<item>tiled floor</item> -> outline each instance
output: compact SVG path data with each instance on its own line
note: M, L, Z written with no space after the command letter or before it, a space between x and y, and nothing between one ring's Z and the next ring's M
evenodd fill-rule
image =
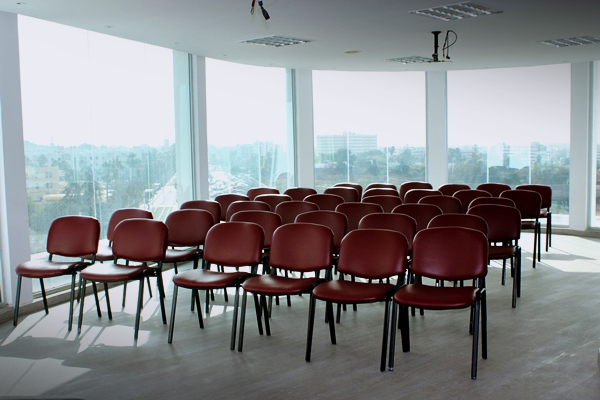
M338 345L330 345L327 326L322 323L324 307L319 303L311 363L304 362L308 296L293 299L292 308L282 305L273 309L272 337L258 336L252 304L249 300L244 352L229 351L233 299L225 306L219 294L203 331L199 329L195 314L189 311L189 291L181 290L173 345L167 344L167 326L162 324L157 299L146 296L138 343L132 341L136 285L130 284L127 308L120 310L121 288L111 290L114 319L97 318L91 296L86 300L84 325L81 335L67 331L67 305L54 306L48 316L40 312L23 317L15 329L10 322L0 325L0 396L26 396L30 398L146 399L199 398L361 398L394 399L402 398L581 399L600 399L600 376L598 366L598 350L600 346L600 240L554 235L552 250L542 255L542 263L531 269L531 235L523 237L523 292L516 309L510 307L510 284L500 286L500 269L494 263L488 273L489 335L489 359L480 361L477 381L470 380L470 355L471 337L468 333L468 311L432 312L411 319L411 353L403 353L397 348L395 371L380 373L378 367L383 311L382 304L360 305L357 312L345 312L337 329ZM169 315L171 302L171 288L169 284L166 302Z

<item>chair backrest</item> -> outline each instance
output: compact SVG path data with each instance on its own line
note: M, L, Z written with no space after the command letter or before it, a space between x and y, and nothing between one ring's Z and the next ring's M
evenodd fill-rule
M413 181L409 181L401 184L398 191L401 198L403 200L406 193L407 192L412 189L433 189L432 185L431 184L427 182Z
M214 222L215 224L219 222L221 218L221 207L220 203L214 200L193 200L191 201L187 201L181 204L180 209L194 209L205 210L209 212L213 215Z
M153 219L153 215L150 211L138 208L121 208L123 209L118 209L113 212L110 217L107 229L106 236L109 241L113 242L113 235L115 227L122 221L126 219L136 218Z
M435 217L428 223L428 228L445 227L461 227L473 229L482 232L487 238L488 228L486 221L477 215L461 214L443 214Z
M227 210L226 217L226 221L230 220L232 215L240 211L252 210L267 211L271 211L269 204L261 201L243 200L239 200L231 203Z
M220 220L222 221L226 221L227 213L228 208L231 203L235 201L250 200L248 196L242 194L232 193L228 193L226 194L222 194L215 197L215 201L219 203L221 207Z
M374 196L363 197L363 202L378 204L382 207L385 213L390 213L394 208L403 203L399 196L381 195L372 195Z
M292 201L292 199L289 195L283 194L264 194L256 197L254 201L259 201L267 203L270 207L270 211L275 211L276 206L281 203L288 201Z
M359 223L358 229L386 229L396 231L403 234L406 238L408 243L408 250L411 254L413 239L417 232L417 224L414 218L404 214L374 213L376 214L370 214L362 218Z
M488 252L488 242L486 236L482 233L472 229L460 227L441 227L422 230L416 235L413 245L413 258L410 270L417 275L434 279L447 280L465 280L483 277L487 274Z
M443 195L440 191L432 189L412 189L407 191L404 197L403 202L404 204L417 203L424 197L436 195Z
M280 194L279 190L275 188L265 187L256 187L248 189L246 195L251 199L249 200L254 200L258 195L267 194Z
M314 203L318 205L320 210L335 211L335 208L340 204L344 203L344 198L338 195L332 194L313 194L304 198L304 201L310 202Z
M360 198L362 198L363 191L363 187L359 184L358 183L342 182L343 183L338 183L334 184L334 187L348 187L353 188L357 190L359 197L359 202Z
M506 206L515 207L515 202L508 198L492 197L481 197L473 200L471 202L469 206L469 209L477 205L488 204L504 205Z
M342 197L345 202L356 202L361 201L357 189L350 187L339 186L337 187L329 187L324 190L324 194L334 194Z
M439 187L438 189L443 195L452 196L453 196L453 194L459 190L466 190L471 189L469 185L465 184L455 183L447 183L449 184L444 184Z
M241 211L232 215L231 222L246 222L258 224L263 229L264 235L264 239L263 248L271 248L273 232L281 225L281 217L274 212L266 211L249 210L247 211Z
M396 185L389 183L370 183L365 189L365 191L370 189L377 188L386 188L393 189L397 191L398 191L398 187L397 189Z
M48 253L68 257L88 257L97 252L100 232L100 224L98 220L90 216L73 216L58 217L52 222L48 232L46 247Z
M317 194L317 191L315 189L306 187L292 187L292 188L285 189L284 194L289 195L292 199L293 200L304 200L305 197L310 195L313 194Z
M318 211L312 211L300 214L296 218L296 222L319 224L327 227L331 229L333 233L333 252L337 254L339 251L339 247L344 236L346 235L348 222L346 215L339 212L327 210L320 210Z
M261 262L264 239L264 233L262 228L258 224L245 222L237 222L232 221L214 225L208 232L205 243L203 257L207 262L219 265L233 267L252 266L256 266Z
M190 209L172 211L166 218L165 223L168 229L168 244L171 246L198 246L203 245L208 231L214 224L213 214L205 210Z
M403 204L397 207L391 212L394 213L403 214L407 215L411 217L416 221L417 225L417 232L427 228L429 223L432 218L443 213L441 209L435 205L425 204Z
M282 225L294 223L297 216L302 213L312 211L316 211L320 208L314 203L309 202L305 201L290 201L278 204L275 209L275 212L281 216L282 221Z
M397 275L403 275L406 270L408 251L408 242L405 236L398 232L381 229L359 229L348 233L341 242L340 255L337 268L339 272L366 279L383 279Z
M454 193L453 197L457 198L461 201L462 205L462 213L466 213L468 209L470 203L475 199L481 197L492 197L490 193L482 190L472 189L468 189L466 190L460 190Z
M544 209L549 210L552 204L552 189L550 186L537 184L526 184L524 185L520 185L516 186L516 190L527 190L534 191L540 194L542 199L541 208Z
M324 226L310 223L294 223L282 226L277 229L274 234L270 254L269 263L271 267L300 272L305 272L318 271L332 266L333 260L332 254L333 242L333 232L328 228Z
M515 203L515 207L519 210L522 219L538 219L541 211L541 195L537 192L526 190L508 190L501 193L500 198L509 198Z
M366 190L363 194L363 199L373 196L385 195L390 196L395 196L400 197L400 195L397 189L393 188L373 188Z
M489 183L485 183L479 184L476 188L477 190L481 190L486 191L491 194L492 197L499 197L502 192L506 190L511 190L511 187L507 184L501 183L487 182Z
M516 240L520 240L521 226L521 215L517 208L508 206L493 204L482 204L471 207L466 214L471 215L478 216L487 222L488 232L487 236L489 242L503 242Z
M429 204L437 206L441 209L444 214L451 213L462 213L462 205L461 201L457 198L452 196L444 195L434 195L432 196L428 196L421 198L418 202L418 204Z
M346 215L348 222L348 232L358 229L358 225L361 219L365 216L369 214L376 213L383 213L383 209L380 205L372 203L351 202L347 202L337 206L336 211L340 212Z
M112 251L115 258L138 262L148 262L161 261L165 257L168 241L168 228L162 221L147 219L134 218L121 221L115 229Z

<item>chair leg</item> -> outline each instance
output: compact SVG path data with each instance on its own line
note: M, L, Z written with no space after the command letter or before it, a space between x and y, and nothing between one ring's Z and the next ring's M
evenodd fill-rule
M136 315L134 333L134 340L136 340L137 342L138 337L140 318L141 311L143 303L143 295L144 281L144 277L142 276L139 280L139 284L138 299Z
M195 298L196 305L198 312L198 317L199 325L200 329L204 329L203 315L202 314L200 302L200 296L198 290L194 290L193 293L193 294ZM194 293L195 291L195 295Z
M552 215L550 211L549 210L547 216L546 235L546 241L547 247L546 249L548 252L548 248L552 246L551 244L552 230Z
M396 302L392 300L391 322L390 329L390 344L388 362L388 370L393 372L394 368L395 347L396 335L396 328L398 317L398 306Z
M163 324L167 324L166 314L164 301L165 295L164 291L164 287L161 270L159 269L156 271L157 275L157 280L159 301L160 305L162 318L163 320Z
M149 297L152 297L153 296L152 293L150 281L149 276L146 276L147 283L149 295Z
M244 290L242 296L242 300L239 331L238 346L238 352L242 352L243 350L243 343L244 335L245 321L247 301L247 294L246 290ZM232 341L234 340L233 333L233 329L232 332ZM256 294L253 295L256 296Z
M78 328L77 333L80 334L82 326L84 309L84 303L86 287L87 283L85 279L82 279L82 283L80 291L80 306L78 324Z
M516 268L517 282L517 297L521 297L521 288L522 262L521 249L520 245L517 249L517 264Z
M480 304L481 312L481 329L482 351L482 359L488 359L487 344L487 300L486 298L488 293L484 290L481 296Z
M260 301L262 308L266 314L267 308L267 303L266 296L262 295L260 297ZM270 336L271 334L270 329L270 325L269 318L265 318L265 332L267 336Z
M538 252L538 262L541 262L541 223L538 221L536 225L537 229L537 234L538 246L537 244Z
M254 293L253 296L254 303L255 307L255 311L257 319L257 323L258 327L259 335L263 335L262 318L261 304L259 300L258 295ZM265 313L265 319L268 319L268 310L267 310L263 313Z
M537 229L534 228L534 244L532 256L532 268L536 268L537 252Z
M18 317L20 301L20 293L21 289L22 277L21 275L17 275L17 283L16 294L14 310L13 325L13 326L17 326L18 322Z
M124 281L123 286L123 293L122 306L124 309L125 305L126 296L127 288L127 281Z
M237 323L238 314L239 296L239 288L240 286L238 281L235 286L235 293L234 304L233 317L231 337L230 346L230 350L234 350L235 348L235 343ZM224 288L224 289L226 293L226 288Z
M506 275L506 261L504 258L503 262L501 278L501 284L504 285L505 285Z
M403 352L409 352L410 350L409 324L408 311L409 307L405 305L401 305L400 312L400 328L401 334L402 348Z
M335 345L336 344L335 323L333 317L333 303L327 300L326 305L326 311L328 315L328 321L330 333L330 337L331 343Z
M174 326L175 321L176 307L178 290L178 286L177 285L173 285L173 293L172 306L170 320L168 334L168 343L170 344L172 343Z
M73 273L71 279L71 280L69 307L68 332L69 330L69 333L72 329L73 315L74 302L75 292L75 285L76 273Z
M477 377L478 346L479 323L480 303L480 299L478 294L474 307L475 311L473 325L473 333L472 356L471 375L471 379L475 380Z
M384 321L383 328L382 347L381 352L380 371L383 372L386 370L386 364L387 348L389 328L390 316L389 317L390 309L390 300L388 297L385 301Z
M311 358L312 340L313 339L314 323L315 316L316 300L312 293L310 294L309 307L308 323L307 336L307 341L306 348L305 361L310 362Z
M512 298L512 308L516 308L517 292L518 273L519 272L515 270L515 276L513 277ZM517 260L517 255L516 252L514 256L510 258L511 266L511 268L516 268Z
M102 316L99 300L97 287L96 282L92 282L92 285L95 302L96 304L97 314L99 318Z
M43 303L46 315L47 314L49 314L48 304L47 301L45 289L44 285L43 280L41 277L39 280L40 282L41 292L43 300Z
M108 285L109 284L105 283L102 285L104 286L105 296L106 303L108 312L109 320L112 320L112 314L109 297Z
M174 264L174 269L176 275L178 272L177 264L176 262L172 263Z

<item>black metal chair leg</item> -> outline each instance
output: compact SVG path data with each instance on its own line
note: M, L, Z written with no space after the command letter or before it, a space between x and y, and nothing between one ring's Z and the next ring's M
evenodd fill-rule
M92 286L95 302L96 304L97 314L99 318L102 316L99 300L97 287L96 282L92 282ZM85 286L85 281L84 284Z
M231 337L230 346L230 350L235 350L235 343L237 323L238 314L239 296L239 288L240 286L238 281L235 286L235 293L234 304L233 317Z
M21 275L17 275L17 283L16 294L14 310L13 325L13 326L17 326L18 322L18 317L20 301L20 295L21 289L22 277Z
M78 329L77 331L80 335L82 326L84 309L84 304L86 285L86 281L84 278L82 281L82 285L80 293L80 306L78 324Z
M393 372L394 366L395 349L396 335L397 331L396 326L398 322L398 308L397 303L392 300L391 322L390 329L390 343L388 361L388 370Z
M473 333L472 356L471 375L471 379L475 380L477 377L478 348L479 321L480 304L479 294L475 304L475 312L473 325L473 329L474 333Z
M311 292L309 303L309 314L308 318L307 339L305 361L310 362L311 358L312 341L314 328L315 311L316 305L316 299Z
M266 314L267 307L267 303L266 296L262 295L260 296L260 300L262 308ZM271 335L269 318L265 318L265 332L267 336L270 336Z
M409 325L408 310L408 306L402 305L400 311L400 323L401 329L400 327L401 334L402 348L403 352L410 352L410 340Z
M106 304L107 306L109 320L112 320L112 314L109 297L108 284L106 283L103 284L104 287Z
M134 340L137 341L138 337L139 330L140 316L143 303L143 295L144 281L144 277L142 276L139 280L138 302L137 307L135 323L134 334Z
M75 285L76 273L73 273L71 279L69 306L68 332L69 330L69 333L72 329L73 315L74 302L75 290Z
M255 308L255 312L256 314L258 327L259 335L263 335L262 319L262 315L261 306L258 296L255 292L253 295L253 297ZM268 319L268 314L265 310L265 319Z
M389 324L390 320L389 316L390 310L390 299L386 299L385 301L384 322L383 327L382 348L381 352L380 371L384 372L386 368L387 344L388 342Z
M163 324L167 324L165 305L164 301L165 295L164 290L164 286L162 278L162 274L160 268L156 271L157 275L157 280L159 301L160 305L162 318L163 320Z
M126 296L127 288L127 281L124 281L123 286L122 306L124 309L125 305Z
M335 323L333 319L333 303L327 300L326 305L326 311L328 314L329 326L331 343L335 345L336 344Z
M42 278L39 279L40 283L41 291L43 302L45 313L48 314L49 312L48 306L45 289L44 285L43 280Z
M169 326L168 337L168 343L170 344L172 343L174 326L175 321L176 307L178 290L178 286L177 285L173 285L173 292L172 307Z
M238 346L238 352L242 352L243 350L243 343L244 335L245 321L247 301L247 293L244 289L242 296L242 300L239 331ZM233 342L234 338L232 335L232 340Z

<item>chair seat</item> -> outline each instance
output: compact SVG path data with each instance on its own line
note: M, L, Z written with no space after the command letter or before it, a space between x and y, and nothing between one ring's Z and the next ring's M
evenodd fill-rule
M234 285L239 279L249 275L247 272L237 272L225 273L214 271L197 269L183 272L178 274L173 277L173 283L178 286L190 289L195 289L199 290L204 289L216 289L228 287Z
M312 278L300 278L300 279L281 276L269 275L262 275L260 276L252 277L244 282L242 286L246 291L258 294L269 295L294 295L308 292L313 285L314 284L322 280L322 279L314 277Z
M68 262L59 262L49 261L47 258L42 260L36 260L28 261L18 265L15 271L18 275L31 278L44 278L60 276L70 274L73 270L82 268L90 264L87 262L76 261Z
M128 266L127 265L114 264L95 264L85 269L81 274L81 278L87 280L98 282L115 282L128 280L137 278L144 271L153 268L145 266Z
M330 301L338 303L364 303L377 301L385 298L388 291L395 287L390 284L379 284L336 280L326 282L316 287L313 291L314 297L321 300Z
M536 221L522 221L521 226L522 229L535 229L536 227Z
M198 249L167 249L165 257L162 261L166 263L180 262L192 260L196 257L199 251Z
M404 305L426 309L454 309L467 307L471 305L475 302L478 288L472 287L439 287L417 284L410 284L400 288L394 296L394 301Z
M488 255L490 260L501 259L505 259L510 257L516 254L517 250L517 246L489 246L489 250Z
M540 212L539 218L547 218L549 213L548 210L544 209L543 208Z
M112 250L112 247L107 244L102 244L101 242L99 246L98 245L98 250L96 254L96 261L103 262L109 261L113 261L114 257Z

